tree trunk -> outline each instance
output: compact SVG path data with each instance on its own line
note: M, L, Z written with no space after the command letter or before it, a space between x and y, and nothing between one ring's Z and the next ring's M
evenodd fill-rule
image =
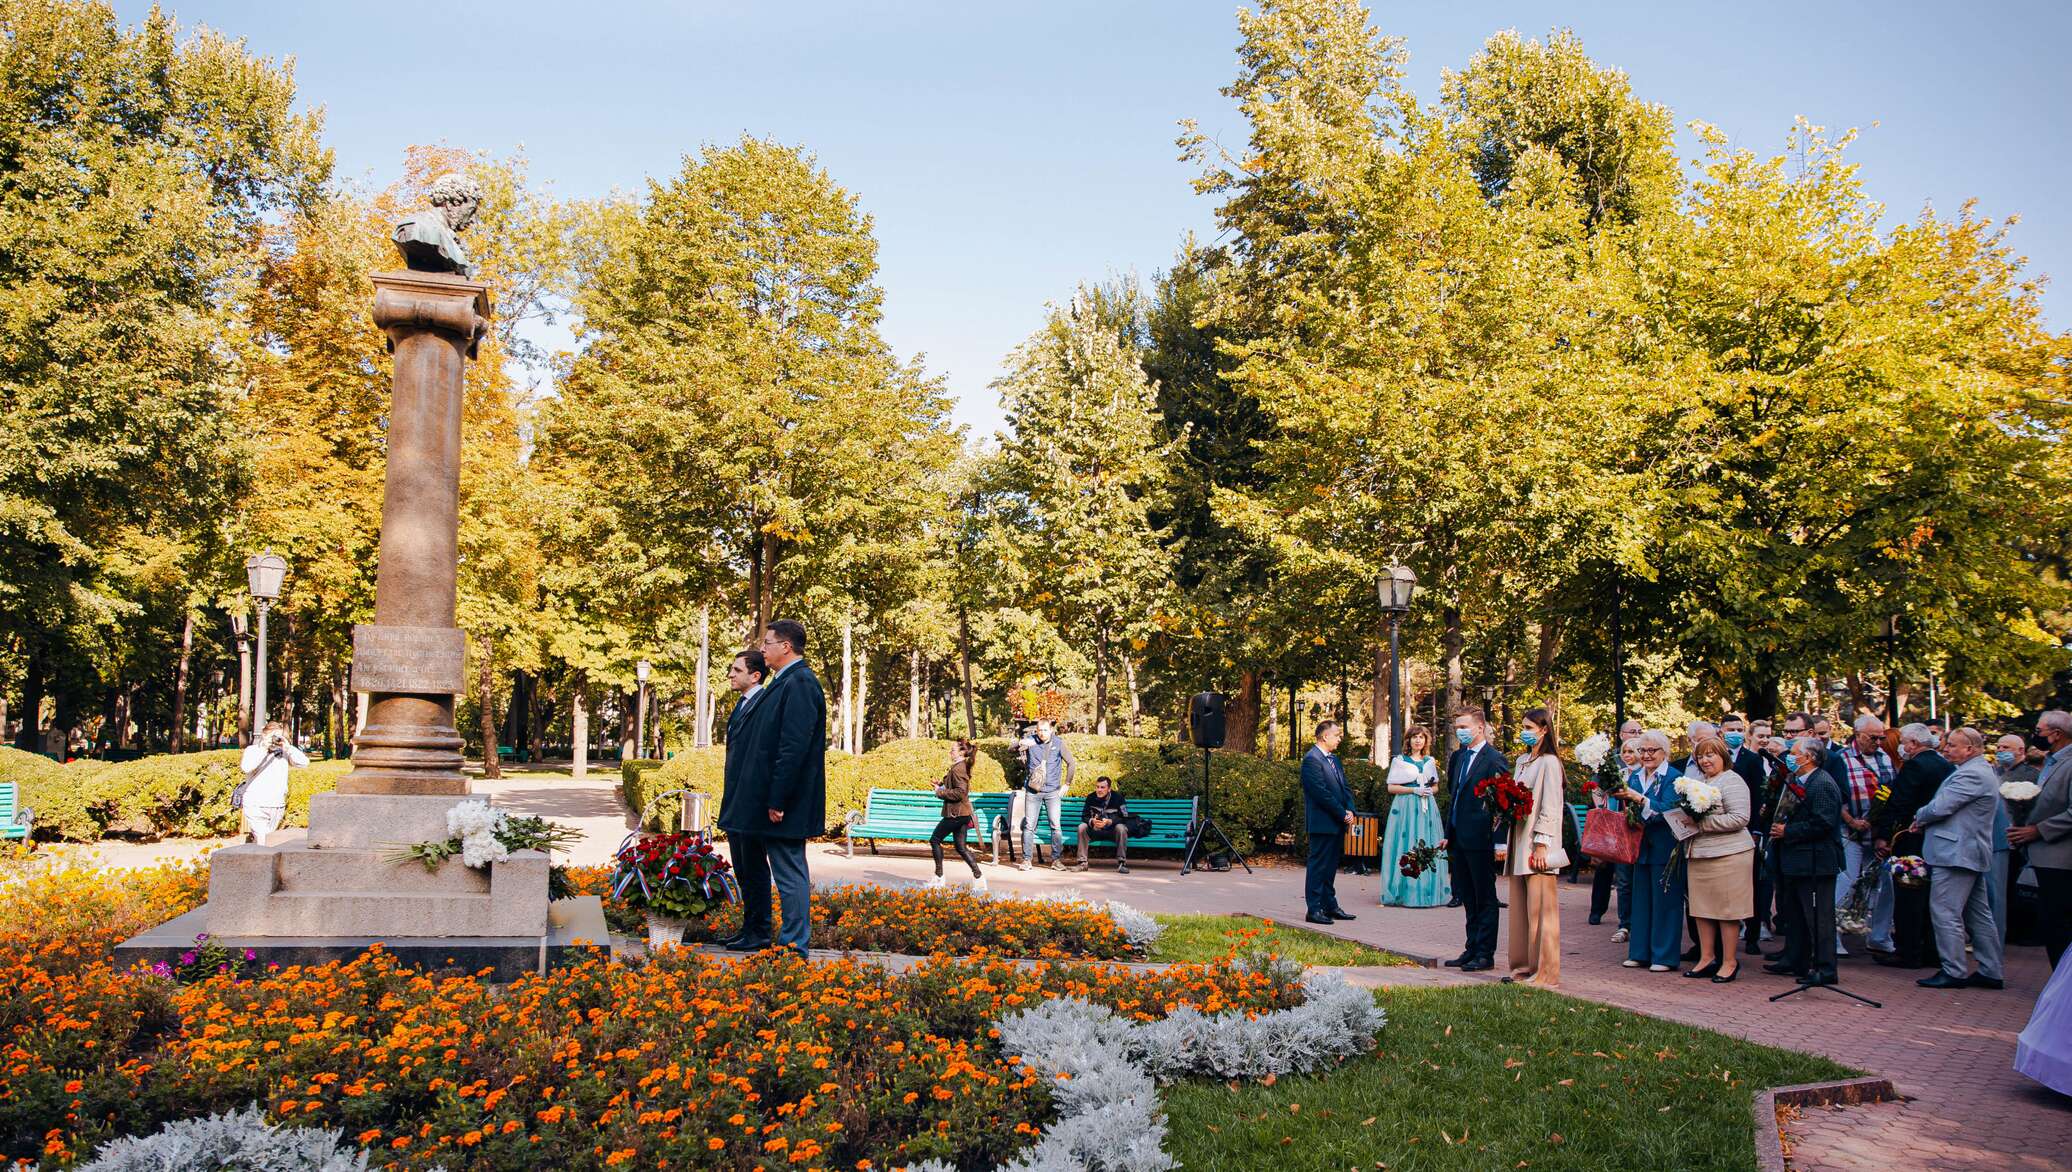
M868 652L865 648L857 655L856 670L856 702L854 708L851 743L853 753L860 755L866 751L865 743L868 679Z
M774 619L774 579L778 562L778 539L774 534L764 533L761 538L758 562L760 573L757 583L756 615L757 619L756 628L751 634L751 641L757 641L769 622Z
M854 671L853 618L845 612L843 622L841 679L838 710L839 726L837 746L840 750L854 754L855 750L852 737L854 692L853 687Z
M1886 723L1895 729L1905 722L1908 703L1912 696L1911 684L1903 678L1894 677L1888 689L1893 693L1889 701L1890 715Z
M712 732L709 713L710 687L710 603L701 607L696 683L694 692L695 718L694 745L701 748L710 746Z
M484 778L499 780L502 776L500 765L494 706L496 676L493 658L495 644L493 639L484 638L477 656L478 721L482 743Z
M1299 686L1291 681L1289 685L1289 756L1291 760L1299 758L1300 715L1299 704Z
M975 724L974 691L972 672L969 622L967 609L959 608L960 633L960 650L964 713L966 718L967 738L976 740L978 735Z
M254 693L252 676L253 652L250 637L239 639L239 688L237 722L237 739L241 747L251 744L253 730L251 724Z
M585 693L586 675L582 670L573 673L571 684L571 730L572 778L581 779L587 777L589 739L589 712Z
M1742 699L1746 716L1751 720L1764 719L1774 720L1778 714L1781 697L1781 680L1772 660L1764 658L1741 669Z
M1385 643L1377 643L1374 652L1374 667L1370 713L1370 763L1379 766L1389 765L1389 749L1394 731L1389 727L1390 715L1387 710L1388 666L1388 651Z
M1499 727L1507 732L1515 727L1512 711L1512 695L1516 688L1518 667L1516 657L1507 654L1504 659L1504 664L1499 701L1502 716Z
M184 751L187 732L187 705L194 620L193 610L189 608L184 612L180 648L176 668L170 749L173 754Z
M1267 739L1263 755L1265 759L1273 760L1278 748L1279 716L1278 691L1268 686L1265 691L1267 730Z
M1095 731L1097 735L1106 736L1108 731L1107 718L1109 638L1104 628L1097 636L1096 647L1094 707L1095 711Z
M636 714L638 702L637 692L621 689L618 696L621 717L619 732L621 762L637 758L640 750L636 743Z
M907 739L921 739L922 700L921 687L921 655L918 648L911 648L909 654L909 705L907 727Z
M1557 616L1543 621L1540 625L1535 671L1536 688L1546 697L1547 707L1558 723L1560 714L1558 697L1554 687L1555 668L1564 630L1564 620Z
M1226 726L1225 749L1232 751L1256 755L1262 681L1261 673L1248 669L1240 672L1237 692L1229 698L1225 708Z
M1128 728L1129 735L1134 738L1141 735L1140 727L1142 707L1134 659L1125 655L1123 662L1130 702L1130 708Z
M33 645L25 660L25 672L22 688L23 700L20 726L16 734L15 746L23 751L32 752L40 751L40 722L45 683L41 647Z
M1464 668L1462 658L1464 639L1461 614L1458 607L1450 605L1444 608L1442 615L1442 664L1445 672L1446 708L1450 714L1463 706L1465 698Z

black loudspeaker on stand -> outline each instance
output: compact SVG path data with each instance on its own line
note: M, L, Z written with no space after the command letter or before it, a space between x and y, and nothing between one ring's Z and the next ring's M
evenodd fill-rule
M1183 876L1191 871L1205 841L1212 835L1221 843L1226 855L1251 872L1249 864L1214 820L1210 784L1212 750L1223 745L1225 736L1224 697L1211 691L1194 696L1191 707L1191 727L1195 744L1203 749L1204 758L1201 818L1191 832L1181 871Z

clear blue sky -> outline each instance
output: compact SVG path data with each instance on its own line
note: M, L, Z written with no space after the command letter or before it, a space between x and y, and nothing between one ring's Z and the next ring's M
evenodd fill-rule
M888 338L903 355L922 351L959 396L958 418L984 435L1000 421L989 383L1002 357L1076 281L1133 269L1146 276L1167 263L1184 231L1211 229L1210 202L1193 195L1173 145L1176 119L1193 116L1230 142L1243 132L1217 91L1235 72L1235 0L1030 0L1024 3L864 0L433 3L165 0L183 24L205 23L247 39L256 53L294 57L304 101L322 107L342 172L382 186L396 176L404 146L422 141L530 155L534 175L565 196L593 196L676 172L683 154L748 133L807 146L877 220ZM1441 68L1459 68L1493 30L1574 27L1598 62L1627 69L1640 96L1668 104L1680 124L1702 118L1758 150L1778 147L1794 115L1866 132L1853 157L1893 219L1910 218L1927 201L1949 215L1973 195L1988 216L2023 215L2013 240L2042 273L2072 272L2072 152L2067 152L2072 90L2061 56L2072 39L2072 4L2015 0L1961 6L1910 1L1668 4L1656 2L1375 3L1378 26L1408 38L1414 87L1435 97ZM2062 287L2048 295L2053 321L2062 329L2072 305ZM125 20L142 16L145 0L118 0Z

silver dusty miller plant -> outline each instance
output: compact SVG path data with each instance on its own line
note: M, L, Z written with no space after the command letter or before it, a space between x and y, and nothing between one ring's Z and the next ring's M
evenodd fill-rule
M80 1172L214 1172L232 1168L243 1172L366 1172L369 1153L342 1141L341 1132L319 1127L274 1127L256 1103L241 1110L170 1123L153 1135L112 1140Z

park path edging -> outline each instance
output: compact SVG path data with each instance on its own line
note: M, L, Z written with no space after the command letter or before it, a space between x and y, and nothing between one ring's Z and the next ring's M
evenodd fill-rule
M1869 1103L1902 1100L1888 1078L1867 1077L1855 1079L1802 1084L1758 1090L1752 1101L1757 1161L1760 1172L1788 1172L1777 1113L1779 1105L1802 1107L1823 1106L1852 1106Z

